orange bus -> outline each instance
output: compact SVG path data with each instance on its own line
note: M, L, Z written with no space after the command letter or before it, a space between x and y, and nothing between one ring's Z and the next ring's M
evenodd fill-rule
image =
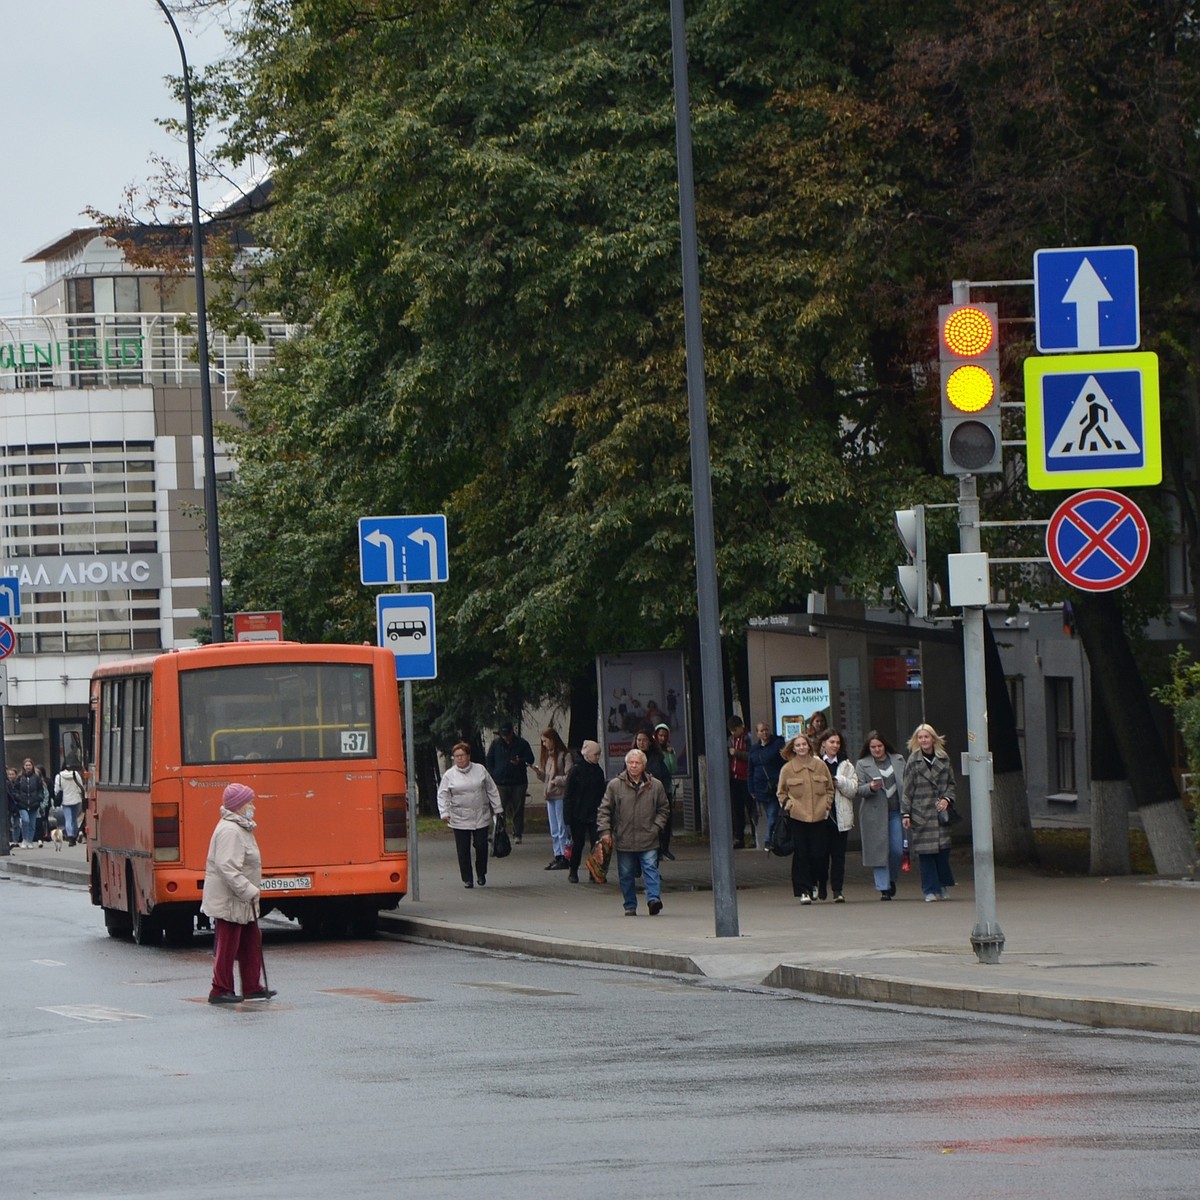
M87 843L92 903L101 907L110 936L132 936L138 944L190 941L199 911L208 847L226 784L241 781L256 791L256 831L264 866L262 910L277 910L311 932L370 934L381 908L394 908L408 887L408 803L395 658L389 651L369 646L252 642L220 644L102 665L92 674Z

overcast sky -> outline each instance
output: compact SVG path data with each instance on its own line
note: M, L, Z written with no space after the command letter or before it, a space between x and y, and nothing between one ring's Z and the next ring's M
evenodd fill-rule
M186 165L186 146L159 126L155 119L183 115L165 80L182 72L174 36L155 0L0 0L5 55L0 74L0 110L4 115L4 164L0 182L0 318L29 310L26 295L41 284L40 268L22 262L29 254L73 229L90 223L80 214L88 204L104 211L116 211L129 184L144 182L153 171L150 154L158 152ZM225 46L221 20L210 14L194 26L179 22L189 60L195 70L220 56Z

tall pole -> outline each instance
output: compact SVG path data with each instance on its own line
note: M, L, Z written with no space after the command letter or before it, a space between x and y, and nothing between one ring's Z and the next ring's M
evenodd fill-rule
M968 780L971 794L972 837L976 912L976 923L971 936L971 942L980 963L998 964L1006 940L997 919L996 904L990 753L986 698L986 670L984 629L985 609L978 605L963 605L964 668L967 733ZM964 475L959 477L959 521L960 551L964 554L978 554L981 550L980 516L976 476ZM969 285L964 281L953 281L953 299L955 304L970 302Z
M418 781L416 774L412 687L412 680L405 679L403 687L404 731L406 774L406 790L408 798L409 868L408 895L411 901L420 901L418 836L419 806ZM408 583L400 583L400 594L408 594Z
M965 696L966 704L968 778L971 792L972 838L976 911L976 923L971 936L971 942L980 963L995 965L999 960L1006 940L997 919L991 788L991 771L986 700L986 671L984 630L985 610L979 606L963 606ZM975 475L963 475L959 482L960 549L965 554L979 554L981 546L978 499Z
M10 840L9 836L11 818L8 799L6 777L3 787L4 794L3 811L3 816L0 820L0 857L6 857L10 855ZM0 704L0 771L5 771L7 759L6 754L4 722L5 718L5 707ZM7 692L7 681L5 680L3 691Z
M724 748L726 737L722 699L719 614L699 281L687 62L683 0L670 0L675 103L687 384L688 394L702 692L716 937L739 936L733 856L729 774Z
M207 537L211 639L213 643L223 642L225 638L215 462L214 429L208 347L208 332L201 227L199 213L194 117L189 67L183 41L177 25L164 0L155 0L173 30L182 63L187 138L193 260L195 281L198 354L203 430L204 476L204 503Z

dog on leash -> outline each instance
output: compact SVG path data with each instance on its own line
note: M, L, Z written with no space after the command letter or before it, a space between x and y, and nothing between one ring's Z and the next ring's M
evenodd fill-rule
M62 850L63 834L61 829L56 827L50 830L50 837L54 844L54 848L56 852Z

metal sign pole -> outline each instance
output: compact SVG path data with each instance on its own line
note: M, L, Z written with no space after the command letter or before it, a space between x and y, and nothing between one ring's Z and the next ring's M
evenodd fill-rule
M995 871L993 841L989 743L987 722L985 644L983 625L985 609L977 605L963 605L965 697L966 703L968 776L971 795L972 835L976 908L976 924L971 936L971 943L981 964L999 963L1005 939L996 917ZM963 475L959 481L960 548L964 554L979 554L981 545L978 498L975 475Z
M419 883L418 829L419 806L416 784L414 748L414 732L412 712L412 680L404 680L404 713L406 784L408 800L409 835L409 898L415 902L420 902ZM407 583L400 583L400 594L408 594Z
M4 782L4 793L3 818L0 822L0 857L10 856L11 849L9 836L11 821L11 815L8 795L7 776ZM6 768L6 752L4 722L5 718L5 707L0 704L0 771Z

